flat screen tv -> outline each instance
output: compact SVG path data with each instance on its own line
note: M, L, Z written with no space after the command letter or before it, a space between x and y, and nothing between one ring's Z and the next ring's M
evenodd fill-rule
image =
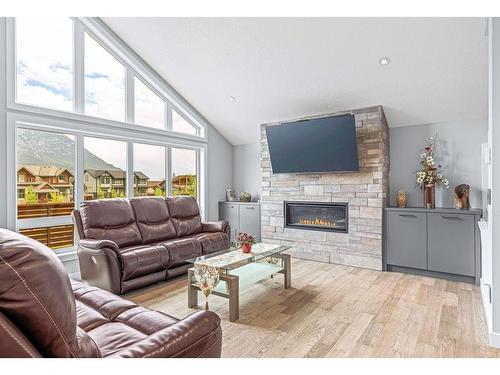
M279 125L266 127L266 133L273 173L324 173L358 171L359 169L354 115L348 114L347 115L333 116L287 123Z

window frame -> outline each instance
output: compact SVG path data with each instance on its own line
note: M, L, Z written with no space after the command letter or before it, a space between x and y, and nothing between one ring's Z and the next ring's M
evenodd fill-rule
M153 137L144 138L139 135L126 134L122 132L111 132L92 124L70 121L63 119L48 118L30 114L7 113L7 227L18 232L21 229L46 227L51 226L72 224L72 216L60 216L23 219L17 219L17 132L19 128L31 130L66 134L74 136L75 152L74 196L73 200L74 207L78 208L84 197L84 138L89 137L120 141L126 143L127 155L126 181L125 186L126 196L129 200L135 196L133 186L134 182L133 145L137 143L165 147L166 161L165 165L166 187L167 195L172 196L172 148L186 149L196 151L197 183L197 200L199 204L202 218L206 219L206 193L207 185L205 176L207 164L206 153L207 148L205 143L192 142L188 144L178 142L177 138ZM75 251L75 246L67 248L57 249L57 255Z
M197 197L200 207L202 218L206 218L208 206L206 200L208 190L207 169L207 136L208 122L170 86L108 28L98 18L74 18L73 31L74 42L73 61L74 76L73 87L73 112L69 112L16 102L16 87L15 24L14 18L0 19L0 49L5 48L6 64L5 75L0 71L0 80L5 79L6 89L0 92L0 99L5 98L0 104L0 110L5 114L6 120L5 132L0 128L0 134L5 134L5 161L0 162L0 168L5 168L7 181L4 192L6 199L5 216L1 218L9 229L14 230L72 224L71 216L24 219L17 219L17 147L16 143L17 129L21 128L74 135L75 147L74 206L78 208L84 196L84 136L123 141L127 143L127 172L126 193L128 198L133 198L133 144L137 143L164 146L166 150L165 174L167 195L172 195L171 147L195 150L197 154ZM136 76L162 98L165 98L165 129L154 128L135 124L126 121L122 122L90 116L83 113L84 89L83 63L84 59L83 41L84 31L88 33L120 62L124 61L126 68L126 120L133 117L134 85L130 84ZM172 107L199 131L199 137L171 130ZM75 246L64 249L57 249L57 255L64 260L71 260L76 258Z
M7 60L7 109L52 116L59 116L78 121L93 122L121 128L138 128L145 132L159 134L191 140L207 141L208 122L181 96L120 39L98 18L86 17L73 17L73 111L71 112L23 103L16 102L17 79L16 60L16 42L15 17L6 18ZM125 117L123 122L84 114L85 91L84 82L84 38L86 32L110 54L125 66L126 77L125 88ZM165 128L156 128L134 123L134 80L135 75L165 102L164 122ZM197 135L172 131L171 114L172 107L195 128Z

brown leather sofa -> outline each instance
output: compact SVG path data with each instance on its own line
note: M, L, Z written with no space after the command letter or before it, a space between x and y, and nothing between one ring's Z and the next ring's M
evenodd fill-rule
M146 309L104 290L76 281L71 281L58 257L50 249L36 241L19 234L0 228L0 357L192 357L220 357L222 336L219 317L214 313L207 311L200 311L180 320L159 312Z
M89 283L117 294L122 294L138 288L174 277L186 272L189 267L186 260L194 257L229 248L230 228L226 221L202 223L197 201L189 196L180 197L149 197L128 199L111 199L86 201L81 204L80 209L73 212L73 217L80 239L78 243L78 254L82 279Z

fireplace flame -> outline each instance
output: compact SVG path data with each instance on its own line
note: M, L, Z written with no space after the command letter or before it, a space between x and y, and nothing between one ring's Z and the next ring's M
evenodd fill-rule
M299 220L299 224L314 225L330 227L336 227L336 222L334 222L327 220L319 218L314 218L316 219L301 219Z

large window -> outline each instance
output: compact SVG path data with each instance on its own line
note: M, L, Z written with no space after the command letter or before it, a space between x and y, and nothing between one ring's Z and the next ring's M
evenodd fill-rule
M16 18L16 94L18 102L67 111L73 111L73 67L72 58L73 54L72 41L72 21L68 18L51 18L53 19L28 17L29 18Z
M197 135L198 132L196 128L191 124L182 116L176 111L172 109L172 130L176 132L184 133L192 135Z
M7 166L8 199L6 203L7 227L38 240L60 252L74 249L74 228L70 212L84 200L144 196L188 195L198 198L203 213L205 196L205 181L200 181L200 175L205 177L205 129L203 121L184 102L180 97L125 46L120 43L102 23L88 18L10 18L6 20L7 32L7 143L12 146L0 151L10 161Z
M126 197L126 184L127 144L124 142L106 139L85 137L84 144L85 149L84 160L84 200Z
M126 71L124 66L98 43L92 38L89 34L85 33L84 47L85 55L84 69L85 73L85 113L91 115L121 121L125 121L125 81Z
M148 69L137 69L137 62L133 67L129 65L132 54L125 52L123 47L117 47L98 38L93 30L85 25L82 19L61 17L57 18L29 17L31 18L17 18L12 23L13 35L15 39L15 102L52 109L88 115L98 118L120 122L127 126L133 124L160 130L167 130L197 137L205 137L204 125L195 120L191 109L184 107L183 101L166 85L159 83L156 76L152 75Z
M165 196L167 189L165 177L166 168L165 159L166 154L165 147L159 146L135 143L134 148L134 196Z
M174 196L181 195L187 195L197 198L197 192L198 181L197 176L197 152L194 150L174 148L172 150L172 177L171 181L172 185L172 193Z
M22 233L39 241L55 249L68 247L73 245L73 225L63 225L45 226L43 218L60 220L71 222L70 216L74 206L75 143L73 135L19 128L17 132L16 144L17 152L17 217L24 223L29 222L21 229Z
M134 76L135 87L134 91L135 99L135 123L156 128L165 128L165 121L164 117L165 107L165 102L138 78Z

